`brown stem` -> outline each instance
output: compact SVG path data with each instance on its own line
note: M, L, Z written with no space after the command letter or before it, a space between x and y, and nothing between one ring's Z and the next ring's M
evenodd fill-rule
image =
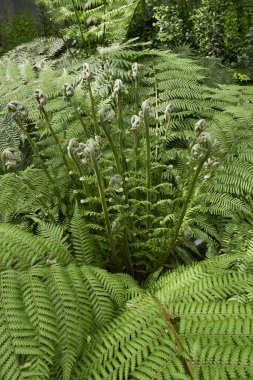
M167 312L158 298L154 298L154 300L158 307L161 313L165 319L168 326L173 333L176 341L176 344L178 348L182 354L182 358L184 359L186 366L190 375L191 376L193 369L192 362L189 361L184 358L185 350L182 343L181 342L178 334L173 324L170 311L168 309Z

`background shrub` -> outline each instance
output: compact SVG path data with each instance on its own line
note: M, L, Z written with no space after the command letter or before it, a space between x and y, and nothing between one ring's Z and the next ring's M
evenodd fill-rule
M40 36L41 32L36 24L31 18L29 14L23 10L17 15L12 17L11 19L1 23L0 28L0 33L2 44L2 50L5 51L9 50L16 46L25 42L31 41L33 39Z
M168 5L162 4L154 7L154 43L171 48L185 44L187 44L199 53L205 56L222 58L224 62L229 63L232 67L239 66L248 66L253 64L252 43L253 9L253 3L247 0L240 1L230 0L202 0L200 4L190 1L187 7L185 2L171 0Z

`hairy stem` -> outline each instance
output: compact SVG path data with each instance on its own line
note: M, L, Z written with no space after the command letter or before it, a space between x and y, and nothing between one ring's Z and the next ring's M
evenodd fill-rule
M101 122L101 125L104 132L107 138L113 153L115 160L117 168L118 173L122 175L123 181L123 190L125 197L125 199L126 203L128 199L128 195L126 189L125 182L124 173L117 150L110 133L109 132L105 124ZM128 233L126 229L124 232L124 248L123 248L125 259L126 257L126 264L129 272L133 277L134 275L134 271L130 253L129 246L128 237ZM127 216L123 219L125 220L125 224L127 225Z
M72 101L70 97L66 96L66 97L74 111L79 120L85 134L86 139L87 138L89 137L88 133L87 128L79 112L78 111L78 110L75 103Z
M156 126L155 131L156 129L156 135L158 138L159 132L158 115L158 111L159 97L158 88L158 84L155 67L153 67L154 75L154 81L155 99L155 110ZM156 145L155 150L155 160L159 159L158 158L159 151L159 147L160 146Z
M140 165L139 150L139 145L140 141L139 137L138 130L135 130L134 133L134 148L136 160L135 163L135 170L137 174L139 170L140 169Z
M187 196L184 202L182 210L176 226L174 235L172 239L166 254L162 260L162 264L160 261L159 266L163 265L166 261L168 257L173 251L176 245L177 241L183 221L192 200L194 192L200 172L209 155L211 150L209 150L211 149L207 150L204 156L200 161L198 165L194 176L190 186L188 192Z
M111 255L112 262L116 264L115 265L116 269L119 269L119 263L118 256L117 256L113 237L111 229L111 225L110 221L109 214L106 202L104 187L103 180L102 180L97 160L94 153L91 153L91 158L96 176L102 207L106 226L107 236L110 247Z
M50 131L50 132L54 139L61 153L65 166L69 169L69 165L66 159L65 154L62 148L59 140L58 137L53 129L53 128L50 122L49 117L43 106L40 110L43 115L44 116Z
M82 178L84 174L82 168L82 166L81 166L79 161L77 157L73 154L72 156L71 154L71 157L75 165L79 176L81 176L78 178ZM82 182L82 186L84 191L84 194L87 195L89 194L89 191L87 187L84 182L85 181L80 181Z
M118 153L117 149L115 145L111 135L108 130L105 124L101 121L101 126L108 141L110 145L112 152L113 153L117 168L118 173L122 175L123 175L123 170Z
M138 133L138 130L135 130L134 135L135 154L136 159L135 163L135 167L136 173L139 171L140 167L139 148L140 141ZM138 75L135 79L135 111L136 115L138 115L139 107L139 92Z
M123 170L123 179L124 181L126 170L127 172L127 164L125 154L125 137L124 133L125 133L124 129L122 113L122 107L120 94L117 101L117 123L119 131L119 139L121 155L121 162Z
M22 122L18 122L18 124L23 133L25 134L34 153L39 162L41 167L43 170L49 181L54 187L55 185L55 183L53 179L47 169L41 157L36 145L33 140L30 136L29 134L23 126Z
M24 134L26 135L30 145L41 167L49 181L52 185L52 188L56 196L61 201L67 216L68 212L68 209L60 193L60 191L54 180L48 170L41 156L37 147L37 146L24 127L21 121L16 120L17 123Z
M165 141L166 142L169 129L170 127L171 117L169 114L168 120L166 126L164 137Z
M88 53L85 47L85 41L83 33L82 27L79 16L78 15L77 10L75 5L74 0L71 0L73 8L74 8L74 12L75 12L76 19L80 33L82 41L83 46L86 54L86 57L88 57Z
M147 202L148 202L147 206L148 222L148 226L149 224L151 209L151 155L150 142L149 123L148 117L145 112L144 115L145 134L146 140L146 177L147 197Z
M89 79L87 82L88 89L91 105L92 117L93 121L94 131L95 135L99 135L99 132L97 123L96 114L95 103L92 91L91 85Z

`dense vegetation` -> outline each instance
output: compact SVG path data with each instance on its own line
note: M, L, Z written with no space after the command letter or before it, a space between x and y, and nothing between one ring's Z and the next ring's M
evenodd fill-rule
M253 4L251 0L220 0L182 1L170 1L168 5L166 3L155 7L154 16L154 22L155 32L154 39L157 44L173 48L183 45L190 45L191 48L208 57L220 57L225 62L233 67L245 67L253 64Z
M101 1L38 0L52 28L52 35L27 42L4 54L0 61L0 192L0 280L1 284L0 299L0 378L4 380L43 379L118 379L251 379L253 375L253 315L252 311L253 239L253 180L252 87L235 84L230 74L214 59L204 60L183 48L173 52L166 49L181 47L186 41L178 35L191 29L196 31L196 19L201 25L194 49L206 54L218 56L231 63L234 59L234 45L224 45L229 34L248 33L253 24L249 12L244 21L235 2L229 1L234 23L223 30L222 44L227 47L219 54L209 54L211 24L200 21L208 8L215 16L219 6L228 1L170 2L166 9L173 17L163 18L165 5L156 4L155 13L149 12L153 5L138 1ZM227 15L218 13L222 20L212 24L213 31L229 23ZM247 39L237 45L241 52L251 47ZM188 11L188 24L179 21ZM250 2L244 1L241 6L250 9ZM143 39L135 38L141 30Z

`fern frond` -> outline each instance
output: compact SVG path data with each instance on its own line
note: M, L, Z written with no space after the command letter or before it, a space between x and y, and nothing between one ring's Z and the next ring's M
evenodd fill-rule
M124 301L124 292L125 286L121 278L94 267L88 266L78 267L75 263L71 264L70 256L66 258L66 252L62 252L63 243L60 247L61 232L56 228L40 227L45 237L35 236L15 226L1 224L0 248L1 252L1 272L0 276L1 288L0 294L1 302L0 312L1 324L0 373L2 379L13 379L36 378L41 379L52 378L71 379L73 369L89 343L90 336L96 328L106 323L116 315ZM58 238L53 242L52 235Z
M63 248L63 245L58 243L52 239L47 240L39 236L35 237L29 233L16 226L1 223L0 226L1 235L0 244L1 249L0 262L1 268L9 268L16 267L18 268L27 267L39 262L44 264L51 261L56 261L67 264L71 262L73 259L69 252Z
M1 273L1 290L0 294L1 302L0 312L1 326L1 350L0 361L1 365L0 372L1 378L6 380L15 379L31 379L35 377L42 379L47 370L46 365L40 357L45 358L45 353L43 356L43 348L41 348L37 339L37 332L28 315L20 288L20 282L15 270L7 270Z
M81 379L84 375L87 379L97 379L102 377L106 379L116 378L121 379L188 379L192 378L207 380L216 377L221 373L223 379L230 379L234 377L245 378L252 376L253 371L252 352L252 337L253 319L252 308L246 304L231 299L236 294L247 294L252 285L252 277L232 271L228 268L237 259L232 256L223 256L197 265L189 268L182 268L162 276L155 285L151 286L149 295L138 296L126 304L124 313L106 326L96 332L88 354L82 358L82 368L78 373L77 379ZM219 292L211 292L214 286L219 287ZM236 287L235 283L241 284Z
M76 205L74 214L71 223L71 239L75 253L75 257L77 261L81 264L91 264L101 266L101 256L99 251L99 247L97 247L89 229L87 226L87 223L85 219L82 215L77 205Z

